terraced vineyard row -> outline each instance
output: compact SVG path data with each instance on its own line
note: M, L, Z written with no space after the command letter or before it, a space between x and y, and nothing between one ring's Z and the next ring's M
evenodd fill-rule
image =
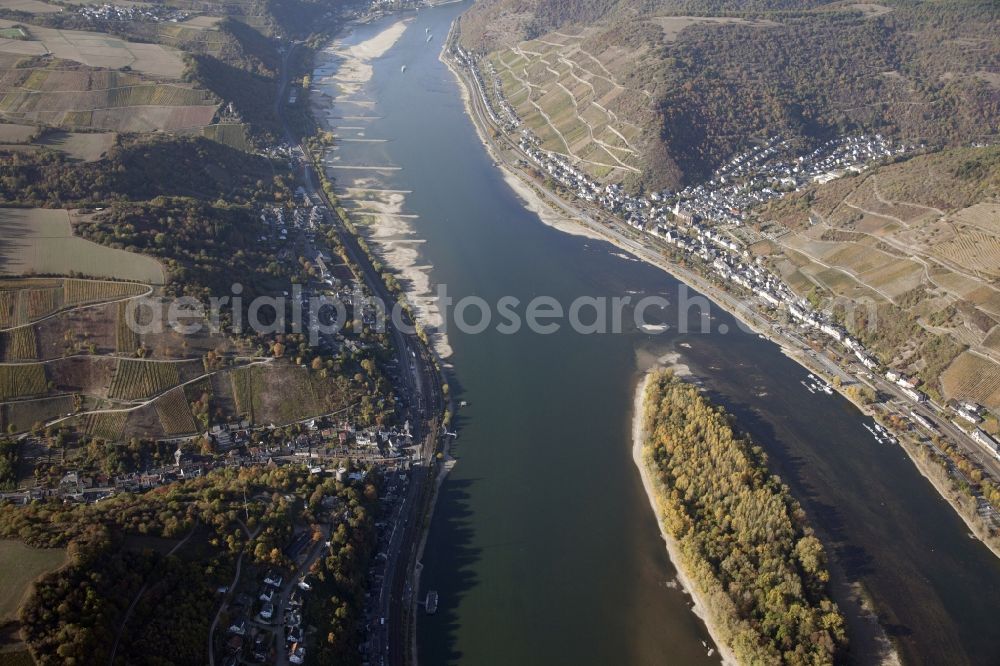
M180 383L178 371L176 364L128 359L120 359L118 363L108 391L108 397L129 400L147 398L165 390Z
M139 74L109 70L70 70L34 69L15 87L36 91L92 91L138 85L142 84L143 79Z
M32 326L23 326L4 333L0 333L0 357L5 361L17 361L34 360L38 359L36 335Z
M100 412L102 413L88 414L84 419L83 430L89 435L110 441L117 441L121 439L129 414L128 412Z
M14 325L16 301L16 291L0 291L0 327L8 327Z
M0 282L0 328L7 328L24 325L50 315L64 308L141 295L147 290L146 285L129 282L84 280L76 279L56 279L52 280L13 280Z
M72 412L74 408L73 396L57 396L50 398L12 402L0 405L0 431L9 432L12 428L14 432L23 432L33 428L38 423L44 423Z
M236 368L231 374L233 393L236 404L237 411L242 415L247 416L252 422L254 418L253 397L253 367Z
M128 318L126 314L128 304L127 300L117 303L116 326L116 351L120 353L134 353L139 347L141 343L140 337L128 323Z
M30 364L4 365L0 366L0 400L27 397L45 394L47 390L47 382L44 364Z
M38 114L142 106L188 106L213 105L213 101L201 91L182 86L155 84L140 85L102 90L80 91L10 91L0 94L0 111L9 114Z
M154 405L164 433L168 435L179 435L197 432L197 428L183 388L177 388L166 393L155 401Z
M62 288L57 281L52 285L14 289L6 289L0 292L0 326L5 327L20 326L53 313L62 307Z
M145 105L158 106L187 106L213 103L206 96L204 92L190 88L171 85L158 85L154 84L115 89L108 91L108 106L116 107Z
M98 281L71 279L65 279L63 285L64 294L63 298L65 306L70 306L141 295L146 292L146 286L141 284L129 282Z
M55 288L21 290L20 295L20 302L19 306L26 308L26 319L29 321L43 317L59 309L62 305L62 290Z
M977 402L991 409L1000 409L1000 368L992 361L966 351L954 361L941 376L942 385L947 395L957 398Z

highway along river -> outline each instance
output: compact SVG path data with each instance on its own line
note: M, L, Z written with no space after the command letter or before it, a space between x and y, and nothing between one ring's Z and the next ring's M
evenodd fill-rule
M456 466L442 488L425 555L420 595L433 588L441 595L438 612L418 619L418 656L424 664L695 664L719 662L703 623L690 611L690 599L679 589L631 455L630 426L633 389L650 359L674 352L767 450L773 466L800 499L831 552L843 580L862 583L905 663L1000 664L1000 631L996 631L1000 563L980 544L898 448L876 442L862 426L865 418L841 397L809 393L800 383L807 373L769 342L739 331L732 317L715 308L709 334L648 334L629 325L623 334L578 335L565 326L551 334L447 331L452 394L469 404L457 416ZM510 295L525 303L542 294L567 305L579 296L665 295L676 302L678 283L664 272L629 258L603 241L568 234L541 223L502 179L466 117L457 81L438 56L453 19L468 5L459 3L386 19L348 31L316 70L315 85L331 94L319 102L328 124L341 139L327 160L346 204L417 294L442 284L455 299L475 294L491 303Z

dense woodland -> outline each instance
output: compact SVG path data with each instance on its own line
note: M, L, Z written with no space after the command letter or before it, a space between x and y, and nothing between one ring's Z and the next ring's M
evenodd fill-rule
M0 538L18 538L35 547L69 547L70 564L42 578L19 616L30 651L38 664L76 664L105 663L124 614L143 584L147 586L126 627L119 654L129 663L188 664L202 666L206 661L208 628L218 603L216 587L231 582L237 554L248 553L243 567L291 566L281 551L296 530L312 530L317 536L320 522L334 521L333 547L315 568L322 597L318 593L309 622L320 630L324 644L315 648L323 653L346 658L345 664L357 659L363 586L374 539L373 512L378 490L370 483L356 488L311 475L301 468L218 470L207 476L140 494L121 494L96 505L69 506L54 502L18 507L0 504ZM190 536L171 556L148 539L166 538L171 548ZM332 498L337 515L324 508L324 498ZM244 517L244 491L249 498L249 520ZM260 531L249 541L246 529Z
M146 202L116 202L107 210L93 217L91 222L78 225L77 232L85 238L107 246L154 256L164 261L175 290L198 296L204 293L225 294L237 282L246 285L251 298L259 293L275 293L275 288L286 289L295 264L281 261L268 244L257 242L265 229L258 212L248 207L218 202L210 203L199 199L158 197Z
M256 196L273 194L273 177L285 173L268 159L248 154L203 138L132 135L119 137L117 144L110 149L106 158L94 163L78 163L55 151L32 153L0 150L0 204L48 207L99 205L118 200L145 200L160 196L187 196L213 201L221 197L234 204L251 202Z
M2 437L0 440L0 490L6 490L13 489L17 484L17 478L19 459L19 444L17 440L13 438Z
M317 637L316 654L310 657L317 664L352 664L358 660L358 645L363 637L364 581L367 567L374 552L375 543L374 514L377 498L374 486L369 485L360 491L353 487L346 490L342 496L347 501L345 520L338 525L331 536L331 548L325 555L317 560L311 570L314 576L311 580L313 589L304 606L305 617L308 622L324 629L325 633Z
M829 595L825 550L808 525L805 514L783 483L768 471L766 457L760 447L735 433L730 417L703 398L698 389L663 370L653 375L645 393L643 460L653 476L657 502L664 527L677 544L681 560L679 564L705 599L714 624L741 664L832 664L846 648L845 621Z

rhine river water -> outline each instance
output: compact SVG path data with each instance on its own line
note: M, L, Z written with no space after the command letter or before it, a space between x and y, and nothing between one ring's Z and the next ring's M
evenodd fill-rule
M421 595L434 588L441 595L438 613L419 617L418 654L424 664L717 664L705 626L690 610L691 600L679 589L629 449L633 390L649 359L673 352L767 450L773 467L799 498L841 570L868 590L905 663L1000 664L1000 632L996 628L1000 596L1000 563L980 544L898 448L877 443L862 426L865 418L842 397L808 393L799 382L807 373L771 343L739 330L731 316L715 307L709 333L649 335L632 327L618 335L581 335L565 330L550 335L486 333L471 335L449 330L452 393L470 404L457 415L456 466L443 485L423 562ZM552 296L567 304L578 296L677 295L678 282L660 270L628 258L607 243L560 232L541 223L512 192L482 146L464 110L457 81L437 56L451 23L468 4L460 3L408 14L406 30L392 48L372 60L373 76L346 100L333 100L328 123L344 141L332 155L342 165L392 166L393 170L363 171L367 186L400 191L410 239L393 247L411 247L412 267L457 298L473 294L484 298ZM341 45L361 44L400 20L394 16L345 33ZM329 171L341 183L360 176L347 168Z

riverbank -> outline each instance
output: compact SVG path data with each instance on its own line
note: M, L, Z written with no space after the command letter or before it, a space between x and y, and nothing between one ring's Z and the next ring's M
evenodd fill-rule
M472 95L476 92L473 85L447 53L447 46L454 36L451 32L441 58L458 81L466 111L483 145L494 160L508 185L520 196L528 209L537 214L543 223L566 233L604 240L671 275L686 285L699 291L732 315L748 329L779 346L783 354L808 371L826 377L853 378L832 359L818 352L813 360L791 341L774 331L772 325L735 296L710 282L702 276L669 261L658 252L611 226L595 221L589 214L563 199L557 194L539 187L523 172L507 163L501 149L488 136L487 122L476 110ZM970 530L994 555L1000 558L1000 540L977 512L974 500L962 496L928 472L929 462L921 459L916 452L917 444L901 447L914 465ZM868 417L876 418L876 411L845 391L849 385L833 383L834 389ZM895 433L902 440L907 434Z
M338 197L362 237L376 250L378 256L405 284L406 297L417 319L428 335L437 358L445 361L453 354L445 332L445 323L437 304L430 275L431 266L421 263L420 245L425 241L416 235L414 217L404 212L409 191L393 189L385 183L398 167L391 165L354 164L343 157L346 148L360 144L376 146L389 138L368 136L368 122L378 118L377 109L366 88L374 74L374 61L386 55L404 35L413 17L396 19L372 37L351 45L344 44L346 35L337 35L323 51L313 73L313 79L323 101L314 103L313 114L324 130L334 135L334 145L326 151L319 167L336 169ZM332 109L337 106L343 109L338 113Z

